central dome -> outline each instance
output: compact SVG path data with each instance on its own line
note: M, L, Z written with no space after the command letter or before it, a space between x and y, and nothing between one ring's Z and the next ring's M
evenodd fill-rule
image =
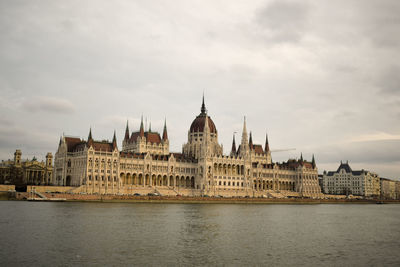
M201 109L201 112L195 119L192 123L190 127L190 133L199 132L204 132L204 128L205 124L206 116L208 117L208 126L210 130L211 133L217 133L217 131L214 123L210 117L210 116L207 115L205 106L204 101L204 95Z
M206 114L204 113L199 114L192 123L190 127L190 133L199 132L204 132L205 121L206 119ZM214 123L210 117L208 115L208 125L211 133L217 133L217 131Z

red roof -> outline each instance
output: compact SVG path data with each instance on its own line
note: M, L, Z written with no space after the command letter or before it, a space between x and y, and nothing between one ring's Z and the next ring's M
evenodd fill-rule
M263 151L262 145L253 145L254 149L257 154L264 154L264 149Z
M95 151L99 151L102 150L100 151L112 152L113 150L113 144L108 142L104 142L94 141L93 143L93 147Z
M312 163L305 161L299 161L295 160L291 159L293 160L288 160L288 161L281 164L280 167L285 167L295 169L299 167L299 166L303 166L309 169L313 169Z
M190 127L190 131L191 133L196 132L204 132L204 128L205 124L206 114L205 114L201 113L203 114L198 115L192 123ZM210 116L206 115L208 116L208 125L211 133L217 133L216 127Z
M147 142L154 143L158 144L161 143L161 138L159 134L160 133L154 132L145 132L144 135L146 138ZM130 139L130 142L136 142L138 137L140 136L140 132L133 132Z
M67 145L67 148L68 152L73 152L76 146L81 143L83 142L80 138L72 137L65 137L65 141Z

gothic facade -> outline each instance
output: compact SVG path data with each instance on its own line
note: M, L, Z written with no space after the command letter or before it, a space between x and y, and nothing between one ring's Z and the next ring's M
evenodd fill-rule
M292 160L282 163L273 163L267 136L264 148L258 144L253 144L252 135L247 133L246 122L244 120L241 142L237 149L234 138L230 155L223 155L223 146L218 143L218 131L212 119L207 113L203 99L200 113L194 120L189 129L187 142L183 146L182 153L170 153L169 148L169 142L166 123L162 135L149 129L145 131L142 120L139 131L131 132L127 123L121 151L118 148L115 133L112 142L106 141L95 141L90 130L87 141L79 138L63 136L60 140L58 150L55 155L55 168L54 183L58 185L81 186L86 193L130 194L144 189L155 190L170 195L181 193L189 195L258 196L282 197L291 196L304 196L317 197L321 196L321 191L318 181L318 174L314 158L309 162L305 161L302 157L298 160Z

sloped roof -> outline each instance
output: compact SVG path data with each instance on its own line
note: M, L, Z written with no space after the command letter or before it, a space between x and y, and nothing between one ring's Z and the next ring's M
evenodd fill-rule
M344 169L346 173L351 173L352 171L352 170L348 163L341 163L338 169L337 168L337 172L340 172L341 169Z
M253 145L254 149L257 154L264 154L264 149L263 151L262 145Z
M147 142L159 144L161 143L161 138L159 133L157 132L145 132L144 135L146 138ZM132 132L132 134L130 140L132 142L136 142L137 138L140 136L140 132Z
M75 150L76 146L82 143L85 143L80 138L74 137L65 137L64 136L67 147L67 151L69 152L73 152Z
M95 141L93 143L93 147L95 151L101 151L112 152L113 150L113 146L112 142L107 142L101 141L103 142Z

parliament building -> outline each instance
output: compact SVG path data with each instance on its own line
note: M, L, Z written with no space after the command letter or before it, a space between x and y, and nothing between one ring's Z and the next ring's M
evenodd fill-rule
M224 155L222 145L218 143L218 131L212 119L207 113L203 98L200 114L196 117L189 128L187 143L183 145L182 153L174 153L169 151L169 141L166 123L161 134L144 128L143 118L139 130L130 132L127 122L122 149L118 148L115 132L112 141L97 141L93 139L91 129L87 140L75 137L64 136L60 138L58 149L55 155L53 183L55 185L79 187L80 192L106 194L126 194L154 192L164 195L185 195L196 196L207 195L211 196L290 197L322 197L321 190L318 181L318 173L313 155L312 161L303 160L302 156L297 160L292 159L282 163L273 163L267 135L264 147L259 144L253 144L251 131L248 136L245 119L240 143L237 148L234 136L230 155Z

